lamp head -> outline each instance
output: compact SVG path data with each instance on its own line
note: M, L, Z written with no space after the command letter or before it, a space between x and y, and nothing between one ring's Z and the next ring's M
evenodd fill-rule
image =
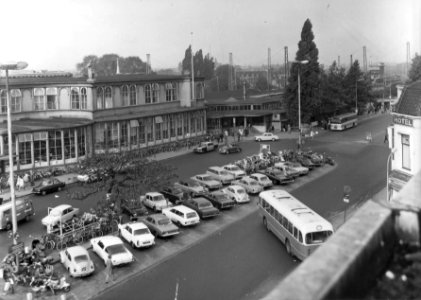
M10 63L0 64L0 69L3 70L19 70L24 69L29 65L25 62L18 62L16 63Z
M393 154L397 151L397 148L392 148L391 151L392 155Z

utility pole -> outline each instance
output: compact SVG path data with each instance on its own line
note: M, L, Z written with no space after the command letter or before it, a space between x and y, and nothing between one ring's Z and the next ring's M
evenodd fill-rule
M288 48L286 45L284 48L284 76L285 74L284 81L284 87L288 86L287 85L289 74L289 70L288 53Z

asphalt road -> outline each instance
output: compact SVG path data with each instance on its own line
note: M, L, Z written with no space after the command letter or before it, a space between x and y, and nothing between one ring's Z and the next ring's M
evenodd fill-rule
M97 299L116 299L124 295L124 299L193 299L259 299L274 287L299 263L288 256L282 244L271 234L265 231L257 213L253 213L211 236L200 243L180 253L176 256L100 295ZM364 121L356 128L343 132L326 132L306 142L305 146L321 152L325 152L334 156L338 163L338 167L326 175L308 183L291 193L325 217L332 218L342 213L347 208L342 200L344 185L351 186L351 205L365 200L385 187L387 147L383 142L386 127L392 119L387 115ZM250 142L241 154L222 156L216 153L201 155L190 154L167 161L178 168L180 177L188 177L201 172L211 165L221 165L257 151L259 144ZM273 150L293 148L294 140L271 143ZM365 138L367 132L372 132L373 143L366 143Z

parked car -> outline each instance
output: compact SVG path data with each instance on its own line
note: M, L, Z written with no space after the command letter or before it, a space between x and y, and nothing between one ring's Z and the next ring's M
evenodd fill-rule
M210 190L214 190L218 189L222 187L222 183L221 182L214 179L208 174L199 174L192 177L191 178L191 179L196 181L207 189Z
M184 205L178 205L172 207L166 208L162 210L162 214L166 215L169 219L177 225L184 226L192 226L198 224L199 224L200 220L199 216L196 211Z
M145 206L140 200L141 199L131 199L129 200L123 200L121 204L121 208L122 212L127 214L130 218L132 220L137 220L138 217L146 215L149 213Z
M159 192L162 194L172 203L176 205L180 203L183 199L183 195L184 193L182 189L178 187L174 186L167 186L169 187L165 187Z
M312 151L307 151L309 152L303 152L303 156L306 157L311 160L312 163L317 167L322 166L324 162L323 157L320 155Z
M216 149L217 145L212 142L201 142L195 149L194 147L194 152L197 153L204 153L214 151Z
M187 179L175 183L174 186L177 187L178 187L185 192L189 194L196 195L202 194L207 192L207 190L204 186L200 185L197 181L189 179Z
M286 184L294 182L294 178L291 177L286 175L284 172L276 168L268 168L265 170L257 173L260 173L265 175L275 184Z
M146 226L150 229L151 233L159 237L167 237L177 235L179 234L179 228L174 224L172 222L168 217L160 213L158 214L153 214L146 217L142 220Z
M261 192L262 190L263 192L263 187L255 180L248 176L245 176L239 180L233 181L232 184L235 185L243 186L247 193L252 194L256 194Z
M49 179L44 179L41 183L33 188L32 192L36 194L46 195L48 193L60 191L65 188L65 183L60 181L56 178L47 178Z
M77 175L77 180L80 182L86 183L90 183L102 180L102 175L97 170L91 169L89 170L88 170L82 174Z
M108 236L103 236L91 239L90 242L92 246L94 252L103 260L105 265L109 255L111 255L111 262L113 266L130 263L134 261L134 257L132 253L125 247L123 241L118 237L110 235L106 235Z
M133 248L139 248L150 247L155 244L155 239L154 235L150 232L149 228L142 222L135 222L133 223L118 224L118 228L119 236L123 239L127 241Z
M236 202L236 201L229 197L227 194L220 190L219 190L204 194L202 196L210 201L217 209L221 210L225 209L229 209L235 206Z
M221 154L225 154L238 153L242 151L241 147L236 143L231 143L233 144L223 145L220 148L219 146L218 152Z
M49 207L48 210L48 215L41 220L42 224L47 227L50 228L66 222L78 216L79 212L80 212L79 208L75 208L71 205L66 204L62 204L53 208Z
M64 250L60 251L59 256L60 256L60 260L64 267L69 273L73 277L82 277L87 276L91 274L95 271L95 267L93 261L92 261L86 248L80 245L76 246L70 247Z
M232 199L238 203L246 203L250 201L250 199L246 191L242 186L236 185L231 185L221 190L225 193Z
M279 163L275 163L274 168L278 169L288 176L295 178L299 177L301 175L299 170L293 168L288 165L283 163L284 162L277 162Z
M216 166L212 166L207 169L206 174L208 174L214 179L221 182L223 184L229 184L235 179L233 175L224 169L224 168Z
M236 179L243 178L241 177L246 176L246 173L240 168L236 165L232 164L227 164L229 165L224 165L223 168L229 173L235 176L233 177Z
M298 162L299 163L303 166L309 168L307 169L312 170L314 169L316 165L308 158L301 155L302 156L297 156L294 161Z
M309 168L302 166L300 163L296 162L286 161L284 162L279 162L275 164L275 166L280 165L284 165L291 169L296 171L300 176L307 175L309 172Z
M273 186L273 182L265 175L260 173L254 173L248 176L258 182L263 188L268 188Z
M151 209L156 212L158 212L167 207L171 204L170 203L161 193L157 192L149 192L144 195L140 196L140 199L143 204L147 207Z
M266 132L261 135L255 136L255 141L259 141L257 142L264 141L276 141L280 139L279 136L276 135L270 132Z
M198 197L197 197L189 199L183 202L183 206L184 205L194 210L198 213L200 218L203 219L211 218L219 215L219 210L213 206L211 202L202 196Z

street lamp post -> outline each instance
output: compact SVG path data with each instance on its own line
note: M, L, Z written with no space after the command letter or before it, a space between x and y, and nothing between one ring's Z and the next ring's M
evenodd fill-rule
M387 174L387 178L386 193L387 191L386 197L386 201L388 202L390 201L389 196L390 198L389 191L389 163L393 154L398 150L395 148L393 148L388 156L387 161L387 171L386 176Z
M12 217L12 228L13 244L17 245L17 226L16 205L15 198L14 175L13 157L12 148L12 130L11 109L9 85L9 80L8 76L9 74L9 70L18 70L26 68L28 64L25 62L17 62L19 63L0 64L0 70L5 70L6 87L7 101L7 119L8 141L9 163L9 182L11 199Z
M301 148L301 94L300 77L300 73L301 69L299 67L298 74L298 120L299 132L298 145L299 151ZM306 64L310 61L306 60L301 60L303 61L293 61L296 63L301 64L299 65Z

